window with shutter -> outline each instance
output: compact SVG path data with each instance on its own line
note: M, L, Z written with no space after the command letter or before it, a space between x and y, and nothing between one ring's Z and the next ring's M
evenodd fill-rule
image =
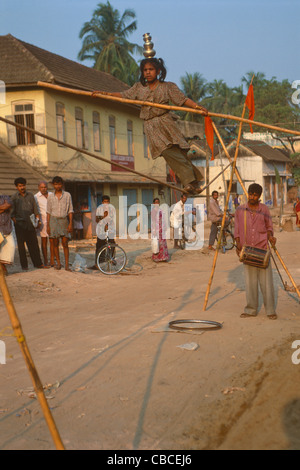
M128 155L133 156L133 124L131 120L128 120L127 123L127 133L128 151Z
M84 144L84 149L88 149L89 145L89 141L88 128L88 123L86 122L84 122L84 141L83 146Z
M57 139L63 142L66 142L66 138L65 119L65 107L63 103L56 102L56 115L57 135ZM57 144L60 145L62 144Z
M98 112L94 111L93 114L93 135L94 147L94 151L101 151L101 142L100 123L100 115Z
M35 129L35 124L34 107L33 102L20 101L13 103L13 110L14 118L15 122L28 128ZM28 145L36 143L36 139L35 134L31 131L20 128L16 128L17 145Z
M83 114L83 110L80 108L76 107L75 109L75 113L76 133L76 137L77 147L81 148L85 148L85 136L84 127Z
M37 131L43 134L45 134L45 115L43 114L36 114L35 119L36 117L36 126L35 126ZM45 138L41 136L37 135L35 135L37 145L41 145L45 144Z
M110 149L111 155L116 155L117 151L116 144L115 122L115 117L113 116L109 116L109 127L110 145Z
M17 134L16 127L12 125L8 124L7 125L7 129L8 145L12 147L16 146L18 145L17 140ZM6 119L10 121L14 121L14 116L10 115L12 116L5 116Z

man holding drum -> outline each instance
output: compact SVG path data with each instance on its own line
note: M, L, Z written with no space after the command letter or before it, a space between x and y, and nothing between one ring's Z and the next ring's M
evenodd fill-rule
M260 199L262 192L262 188L259 184L253 183L248 187L248 203L238 207L235 214L235 236L237 249L237 253L244 264L244 268L246 288L246 296L247 304L241 317L245 318L257 316L258 304L258 284L262 293L266 313L269 319L277 319L275 308L275 300L272 270L269 254L269 241L272 245L276 245L276 239L273 235L273 225L271 215L266 205L260 203Z

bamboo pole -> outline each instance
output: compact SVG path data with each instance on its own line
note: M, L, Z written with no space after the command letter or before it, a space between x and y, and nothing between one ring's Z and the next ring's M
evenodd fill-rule
M282 284L284 288L285 291L286 289L286 283L284 283L282 276L280 272L274 256L271 250L270 251L271 257L273 261L279 276L281 280ZM270 242L269 245L271 245Z
M203 309L205 311L207 306L208 300L213 279L220 247L224 229L226 217L226 213L228 208L229 200L232 187L233 177L235 173L237 157L238 155L239 147L242 131L242 121L239 126L238 136L233 163L230 180L224 209L224 213L222 219L221 228L214 257L212 269L211 273L206 292ZM244 117L246 109L246 101L243 108L242 117Z
M201 189L201 192L205 192L203 191L208 188L211 184L223 174L224 174L224 173L229 167L233 165L233 162L230 162L226 167L222 169L222 171L215 176L208 184ZM200 197L200 194L199 195Z
M132 173L136 174L152 181L156 182L169 188L175 191L178 191L184 194L191 195L181 188L177 186L169 184L168 183L149 176L120 164L94 154L86 150L71 145L47 135L33 129L20 124L14 122L0 116L0 121L2 121L17 128L20 128L27 131L38 135L39 136L76 151L80 151L82 153L109 164L111 165L113 162L113 165ZM203 191L229 167L233 163L231 163L221 171L208 185L204 186L201 192Z
M226 156L230 162L233 162L226 147L225 146L224 142L218 130L213 121L212 122L213 128L222 146L224 152ZM235 173L240 184L247 198L247 195L248 197L247 191L239 173L238 169L235 166Z
M57 450L64 450L64 446L61 439L44 393L43 387L28 347L26 341L24 334L11 297L8 288L5 278L4 272L1 262L0 264L0 287L5 305L17 340L24 358L27 367L38 399L51 435Z
M48 83L39 81L38 80L37 85L41 87L74 94L79 95L93 97L97 97L102 99L107 100L129 104L154 107L162 109L178 111L189 112L203 115L203 112L201 110L192 108L177 106L166 105L150 102L138 100L133 100L122 98L106 95L100 92L90 92L69 88ZM208 116L221 118L238 121L240 122L254 125L277 131L300 136L300 131L296 131L252 120L246 119L242 117L211 112L208 112Z
M300 301L300 292L295 282L288 269L279 253L277 248L275 245L271 245L280 262L287 274L292 283L293 287L294 287L297 294L299 298L299 303Z

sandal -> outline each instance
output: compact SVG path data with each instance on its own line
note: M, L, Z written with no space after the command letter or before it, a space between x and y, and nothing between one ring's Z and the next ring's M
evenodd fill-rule
M268 315L268 318L271 320L276 320L278 318L277 315L278 314L271 314L273 315Z
M244 313L243 312L240 316L240 318L245 318L256 317L257 315L250 314Z
M202 189L197 186L198 184L198 182L196 181L190 183L184 187L184 191L194 195L199 194L202 192Z
M187 185L182 189L187 193L191 194L195 194L195 187L194 189L193 185L189 184Z

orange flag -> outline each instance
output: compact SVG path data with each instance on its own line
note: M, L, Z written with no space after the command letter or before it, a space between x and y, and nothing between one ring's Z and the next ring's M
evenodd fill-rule
M248 93L246 99L246 106L248 107L249 111L249 120L253 120L254 118L255 110L254 95L253 86L252 83L249 87ZM250 128L252 134L253 132L252 125L250 123Z
M176 176L174 171L170 168L169 169L169 173L171 178L176 184L177 180L176 182Z
M175 172L170 168L169 169L169 173L172 180L176 183L177 183ZM178 200L177 195L175 190L174 189L174 194L176 202L178 202Z
M214 160L214 132L211 118L208 116L206 116L205 119L205 134L208 145L210 147L212 154L211 160Z

